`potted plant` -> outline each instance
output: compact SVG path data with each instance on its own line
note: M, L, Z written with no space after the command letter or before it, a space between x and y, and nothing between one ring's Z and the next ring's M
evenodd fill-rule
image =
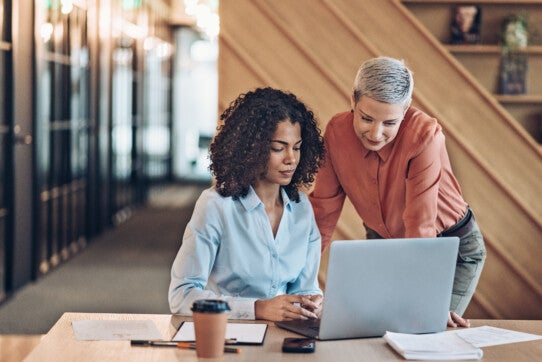
M529 40L529 31L527 14L524 12L511 15L504 20L502 33L501 46L504 52L513 52L518 51L527 47Z

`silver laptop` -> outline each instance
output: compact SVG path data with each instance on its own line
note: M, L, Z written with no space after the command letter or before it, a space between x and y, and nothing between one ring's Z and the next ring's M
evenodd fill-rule
M442 331L446 329L459 243L459 238L455 237L432 238L388 239L337 241L333 242L330 247L324 302L321 319L276 322L277 326L306 336L324 340L383 336L386 331L405 333L429 333Z

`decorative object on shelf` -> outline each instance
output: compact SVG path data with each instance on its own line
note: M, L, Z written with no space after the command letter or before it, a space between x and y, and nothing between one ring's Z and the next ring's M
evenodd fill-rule
M500 94L523 94L527 93L526 85L527 63L527 55L521 51L527 47L529 40L529 31L527 17L526 13L509 15L503 22L501 37L501 45L502 52L500 74Z
M475 5L457 5L454 9L451 25L451 44L480 44L481 8Z
M527 56L524 54L514 52L502 53L500 75L500 94L526 94L527 92L526 86L527 62Z
M526 48L529 41L529 30L527 14L523 11L522 13L511 15L504 20L502 30L501 46L504 52L516 52Z

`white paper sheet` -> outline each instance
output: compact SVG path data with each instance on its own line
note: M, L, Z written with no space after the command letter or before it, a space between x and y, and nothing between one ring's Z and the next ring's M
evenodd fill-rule
M72 322L76 340L91 340L162 340L163 338L154 323L150 320L81 320Z
M419 360L463 360L480 359L483 355L483 351L466 342L461 338L454 334L441 333L427 334L409 334L386 332L384 339L400 354L406 359Z
M236 339L238 344L259 344L263 343L268 324L260 323L253 324L247 323L234 323L228 322L226 329L226 339ZM191 342L195 341L195 334L193 322L184 322L175 335L172 340L175 341L184 341Z
M538 335L515 331L488 326L483 326L481 327L476 327L472 328L460 329L453 331L448 331L443 333L455 333L463 339L477 347L484 347L497 345L542 339L542 335Z

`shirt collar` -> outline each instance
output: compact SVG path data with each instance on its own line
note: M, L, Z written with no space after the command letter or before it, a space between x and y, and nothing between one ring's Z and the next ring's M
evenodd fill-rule
M257 207L259 205L264 203L260 200L252 186L250 186L248 194L244 197L240 198L240 201L247 212ZM280 190L282 199L285 206L286 207L290 208L291 201L283 187L281 187Z
M366 158L370 155L374 153L376 153L383 162L386 162L389 157L391 153L391 151L395 142L395 138L390 144L388 144L378 151L372 151L367 149L362 145L364 152L363 156Z

